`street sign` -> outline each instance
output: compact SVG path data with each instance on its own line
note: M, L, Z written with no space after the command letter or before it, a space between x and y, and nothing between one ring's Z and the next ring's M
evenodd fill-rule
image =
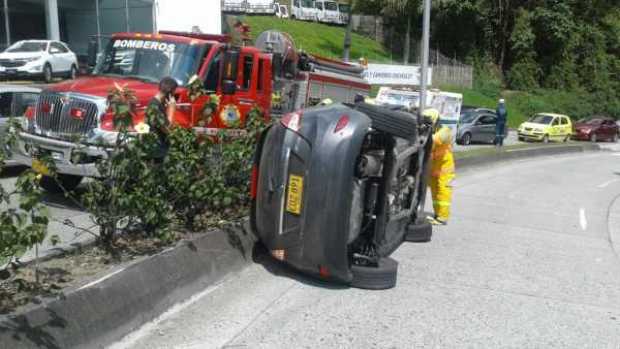
M387 85L410 86L420 86L421 82L421 69L419 65L400 65L378 64L369 63L366 68L363 75L370 85ZM432 68L429 68L427 82L431 85L432 77Z

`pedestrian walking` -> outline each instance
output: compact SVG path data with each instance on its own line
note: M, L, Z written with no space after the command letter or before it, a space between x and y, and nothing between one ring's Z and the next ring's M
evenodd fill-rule
M496 110L497 118L495 134L495 138L494 142L497 147L502 147L503 145L504 137L506 133L506 127L508 115L504 99L500 99Z
M433 201L434 217L428 217L429 222L434 225L446 225L450 216L451 203L452 199L452 187L451 183L455 176L455 167L452 146L453 141L451 132L449 128L438 126L439 112L435 109L426 109L423 115L432 119L436 130L433 135L433 144L431 154L431 170L430 177L428 181L432 196Z

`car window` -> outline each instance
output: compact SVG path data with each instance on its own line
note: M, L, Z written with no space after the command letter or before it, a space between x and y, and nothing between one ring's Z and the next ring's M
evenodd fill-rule
M13 93L11 92L3 92L5 93L0 93L0 118L7 118L13 116L12 114L11 116L11 108L13 97Z
M559 124L559 119L557 118L555 118L552 123L552 126L558 126Z
M39 52L47 50L47 42L38 42L24 41L20 41L7 48L5 52Z
M220 68L220 64L222 56L221 50L220 52L219 50L209 64L204 86L207 91L215 92L217 89L219 80Z
M50 45L50 52L54 51L53 50L60 53L67 53L68 51L65 46L61 44L56 42L52 42Z
M484 125L491 125L496 123L496 118L490 115L483 115L479 120L480 123Z
M11 109L12 110L11 114L14 116L23 116L29 106L35 106L38 100L39 94L31 92L18 92L13 94L13 99Z
M561 125L567 125L569 124L568 119L563 117L562 119L561 117Z
M539 114L534 116L529 120L529 121L533 123L544 124L550 124L553 119L554 118L548 115Z
M247 90L250 88L252 79L253 61L253 56L251 55L246 55L243 59L243 73L242 88L243 90Z
M323 4L318 2L316 3L315 4L316 8L320 10L323 10Z

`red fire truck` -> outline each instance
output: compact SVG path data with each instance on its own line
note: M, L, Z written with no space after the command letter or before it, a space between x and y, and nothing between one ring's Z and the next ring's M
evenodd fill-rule
M109 91L117 85L134 91L138 100L134 124L142 122L147 103L157 93L159 80L167 75L176 78L180 87L177 91L177 111L174 122L182 127L192 127L201 132L212 134L223 128L230 129L235 125L243 125L247 114L252 108L259 107L267 120L291 111L311 106L328 97L335 102L352 102L356 94L367 95L371 87L361 78L361 69L346 63L319 57L297 51L291 38L285 33L268 31L258 37L254 46L233 46L228 36L173 32L161 32L156 34L126 33L115 34L97 61L92 75L52 85L42 92L17 145L16 158L22 164L32 166L33 158L42 153L50 155L55 162L61 183L66 188L76 187L83 177L97 177L96 161L107 154L102 145L113 143L117 135L106 98ZM209 103L210 97L206 96L191 100L188 94L187 84L198 77L206 91L219 96L220 104L207 125L199 123L205 103ZM82 157L73 156L79 151ZM90 52L98 52L92 46Z

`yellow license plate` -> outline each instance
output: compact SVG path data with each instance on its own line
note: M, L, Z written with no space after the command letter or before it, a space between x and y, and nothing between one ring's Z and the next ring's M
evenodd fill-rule
M49 169L44 163L39 160L35 159L33 159L32 164L32 169L37 173L44 175L48 175L50 174L50 170Z
M289 178L288 186L288 190L286 210L291 213L298 215L301 213L301 207L303 192L303 177L301 176L291 174Z

